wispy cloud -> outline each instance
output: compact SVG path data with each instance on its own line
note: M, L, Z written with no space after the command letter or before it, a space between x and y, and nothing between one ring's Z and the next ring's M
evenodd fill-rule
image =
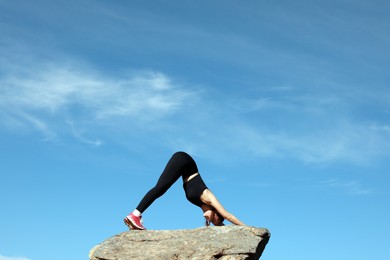
M56 66L49 64L39 65L27 72L15 70L6 73L0 76L1 98L0 108L2 117L2 124L11 128L16 125L20 127L26 126L31 127L44 134L47 139L51 139L57 134L52 122L58 122L58 118L69 125L73 135L80 141L98 146L102 144L100 140L90 140L84 137L75 124L85 120L100 122L108 121L114 118L124 118L130 121L150 121L170 115L184 105L186 99L194 99L196 95L195 91L181 87L175 83L166 75L158 72L146 71L135 72L118 78L99 75L92 71L76 65L72 66L57 63ZM69 117L78 119L68 120Z
M362 186L358 181L354 180L346 180L334 179L330 179L320 183L321 186L330 188L340 190L350 195L366 195L374 193L374 191L370 189L364 188Z
M29 258L23 257L12 257L0 255L0 260L30 260Z
M371 127L372 130L377 132L381 132L385 133L390 134L390 125L386 125L372 124Z
M95 139L90 138L85 136L84 133L84 131L77 130L74 124L75 123L71 121L67 121L72 133L75 138L83 143L89 144L94 146L97 147L101 146L103 143L104 142L100 139L99 138Z
M368 100L364 98L372 94L370 90L360 89L359 97L351 96L349 92L342 89L329 92L327 88L321 89L307 89L290 86L278 88L262 88L236 101L231 100L233 108L243 118L229 127L232 134L241 138L228 138L235 148L239 147L257 155L266 157L295 158L308 163L325 163L337 161L347 161L360 164L364 164L376 158L387 156L390 152L389 126L380 119L386 114L386 106L381 103L376 107L375 103L366 108ZM361 113L362 109L373 110L378 112L367 114ZM383 93L377 93L378 97ZM332 90L337 88L333 85Z
M308 163L325 163L343 160L361 164L377 156L389 154L390 144L388 140L389 126L378 123L374 124L353 120L350 115L350 107L354 105L348 97L298 91L293 86L277 88L251 96L229 100L207 100L205 91L193 86L183 86L170 76L160 72L142 71L113 76L99 73L88 67L75 63L48 62L39 64L28 70L12 67L0 76L0 110L1 124L15 131L33 129L43 134L45 140L53 140L66 128L77 141L98 147L102 145L105 138L104 133L95 130L102 126L115 129L124 124L136 124L141 129L164 125L164 143L176 149L185 149L194 154L206 154L211 150L223 156L238 150L256 157L292 158Z
M40 68L31 72L28 78L19 78L12 75L8 75L1 80L1 84L4 91L1 93L3 102L3 109L10 107L17 107L21 109L35 110L42 110L51 113L57 112L73 105L78 105L87 110L99 118L103 118L113 116L138 116L140 111L146 111L150 114L163 114L168 113L176 109L182 102L184 97L191 94L181 89L177 89L167 76L161 73L145 72L141 72L140 75L133 75L129 78L124 80L118 80L111 78L99 76L87 71L78 71L79 68L69 68L58 66L52 68L52 66Z
M310 4L306 11L293 4L287 8L269 8L259 15L258 8L249 8L238 5L227 7L223 12L213 15L214 24L202 20L184 19L173 14L152 12L141 5L120 6L110 3L66 4L51 4L49 0L42 9L42 4L30 4L19 6L4 3L4 11L23 13L24 21L10 14L1 29L0 52L0 124L14 131L33 129L40 132L47 141L55 139L65 130L79 142L100 147L107 139L101 128L117 129L126 124L138 125L139 129L152 128L168 146L198 154L219 154L223 157L237 152L257 157L291 158L308 163L324 163L342 160L360 162L390 154L389 124L360 116L361 111L378 103L389 112L387 87L374 81L384 72L372 71L386 66L371 66L374 62L386 60L384 52L387 41L379 29L387 26L384 16L372 17L363 12L356 16L343 5L327 5ZM177 65L177 57L186 57L204 64L214 64L222 85L229 82L228 88L219 90L217 86L208 86L214 91L212 100L208 100L207 91L198 92L196 87L179 84L172 76L160 71L147 70L111 75L83 63L92 57L81 53L92 43L98 51L114 57L113 61L123 60L124 53L130 53L125 57L153 51L152 59L158 59L166 55L177 54L171 63L165 63L171 68ZM237 82L246 82L243 87L227 81L237 77L223 77L231 71L222 69L228 64L233 68L249 72L238 77ZM230 13L241 17L226 31L226 17ZM79 53L69 58L62 47L69 44L68 52ZM30 26L30 19L43 26ZM360 82L359 75L372 75ZM143 64L156 64L146 58ZM231 92L239 88L242 96ZM253 28L258 28L260 33L253 33ZM96 58L92 62L107 62ZM363 2L356 5L364 10ZM264 80L263 76L274 79L270 81ZM188 12L196 18L197 12ZM123 132L127 131L132 127L124 127ZM272 87L271 82L281 85ZM126 138L131 133L122 133ZM69 19L68 13L75 14ZM367 33L374 37L366 38ZM189 71L189 77L195 76Z

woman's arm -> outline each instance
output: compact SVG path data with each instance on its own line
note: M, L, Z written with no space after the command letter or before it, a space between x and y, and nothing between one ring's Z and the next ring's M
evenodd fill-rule
M244 223L237 218L232 214L225 209L215 196L210 190L207 189L203 192L201 200L202 199L203 199L205 203L209 204L210 205L214 208L227 220L232 223L236 225L245 225Z

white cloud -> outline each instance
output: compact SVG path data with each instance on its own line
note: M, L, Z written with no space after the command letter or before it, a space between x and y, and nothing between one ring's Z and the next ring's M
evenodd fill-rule
M374 159L389 153L390 144L388 140L388 136L371 130L369 125L353 123L354 122L338 122L335 120L331 126L322 125L317 128L312 128L308 127L300 132L287 129L275 130L246 125L235 126L234 131L239 138L237 139L230 139L234 146L251 151L253 154L264 157L294 158L307 163L325 163L339 161L347 161L359 164L364 164Z
M354 180L346 180L334 179L330 179L320 183L321 186L328 187L335 189L338 189L343 191L350 195L363 195L372 194L373 192L372 190L363 188L358 181Z
M383 132L389 134L390 134L390 125L386 125L372 124L371 127L372 130L376 132Z
M3 109L7 109L7 107L25 109L29 110L34 109L42 110L53 113L66 108L71 105L79 105L89 110L93 110L95 115L102 117L119 115L120 116L136 116L141 111L147 110L149 112L161 114L175 110L182 102L184 97L190 93L178 88L171 82L167 76L161 73L144 72L139 75L132 76L128 79L124 80L98 76L93 73L84 70L80 72L77 67L73 68L67 68L57 64L56 68L50 66L31 71L31 76L26 78L21 78L10 75L4 77L1 83L4 92L2 93Z
M77 129L72 121L69 121L67 122L71 129L72 133L75 138L83 143L89 144L94 146L97 147L101 146L103 143L103 141L98 138L96 139L92 139L88 137L85 137L84 133L83 132L85 131L81 131Z
M23 257L11 257L0 255L0 260L30 260L29 258Z
M58 63L54 66L50 64L37 65L29 71L9 70L0 77L1 98L0 108L2 119L2 124L10 128L21 127L32 127L44 134L47 139L53 138L56 134L52 122L59 119L65 121L70 117L76 117L80 120L99 121L106 121L116 117L132 121L149 121L170 115L184 105L184 101L197 95L194 91L185 89L176 84L165 74L147 71L143 71L119 78L104 76L78 65L71 66ZM98 146L102 144L100 140L89 140L76 131L78 120L73 120L71 129L74 136L81 141ZM48 116L51 120L45 120Z
M125 75L113 76L98 73L90 68L74 62L47 63L33 66L9 66L0 77L0 123L13 131L33 129L42 133L46 140L57 139L65 130L80 142L98 147L102 145L107 138L101 130L102 126L112 130L127 124L137 125L139 129L163 127L164 136L156 137L156 143L164 139L165 144L176 149L185 149L196 154L205 154L220 148L221 157L234 151L239 151L258 157L292 158L308 163L326 163L342 160L363 163L379 155L388 154L390 145L388 141L389 125L367 124L351 120L349 108L355 105L346 96L313 92L307 93L298 90L291 86L278 88L266 89L248 98L251 92L227 101L221 91L221 99L205 100L198 102L201 97L199 91L193 87L185 87L177 83L167 75L159 72L145 71L133 72ZM6 68L3 62L0 67ZM126 138L126 133L120 135Z
M346 161L354 164L365 165L373 161L389 155L390 149L390 142L388 136L388 127L384 125L375 125L353 116L353 108L360 105L350 101L341 95L337 97L329 96L312 95L289 92L289 98L282 99L277 95L273 95L272 98L254 97L250 99L242 99L236 103L230 99L236 113L232 117L227 111L223 120L218 120L213 124L208 124L208 140L204 142L197 143L193 149L202 153L207 149L203 148L207 142L213 147L213 152L221 147L220 154L227 154L238 151L251 156L266 158L274 158L293 159L312 164L325 164L340 161Z

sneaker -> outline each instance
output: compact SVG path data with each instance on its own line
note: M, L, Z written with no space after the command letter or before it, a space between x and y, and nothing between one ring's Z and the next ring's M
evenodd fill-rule
M124 218L124 222L130 229L145 230L147 229L142 225L142 216L139 217L134 215L132 212L131 214L130 214Z

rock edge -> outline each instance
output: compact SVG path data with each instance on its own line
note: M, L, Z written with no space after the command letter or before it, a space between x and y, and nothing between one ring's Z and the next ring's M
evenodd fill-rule
M108 239L91 249L89 256L90 260L117 260L140 259L197 259L202 260L213 259L230 260L253 259L259 259L263 252L270 237L270 233L267 229L245 226L235 226L214 227L204 227L186 230L150 230L144 231L132 230L118 234Z

